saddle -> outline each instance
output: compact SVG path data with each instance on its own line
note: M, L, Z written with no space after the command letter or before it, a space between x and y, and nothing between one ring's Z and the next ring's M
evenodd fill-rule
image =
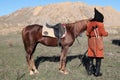
M54 32L55 38L56 36L58 40L58 44L60 47L61 43L61 38L64 37L65 31L66 33L66 28L60 23L57 24L52 26L48 24L46 24L46 27L51 28L55 31Z

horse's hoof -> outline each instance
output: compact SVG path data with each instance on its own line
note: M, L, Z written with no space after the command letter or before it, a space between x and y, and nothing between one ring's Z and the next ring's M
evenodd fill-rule
M68 71L64 70L60 70L61 73L67 75L65 74L69 74Z
M36 69L35 69L34 73L38 74L40 72Z
M32 71L30 71L30 75L34 75L34 72Z

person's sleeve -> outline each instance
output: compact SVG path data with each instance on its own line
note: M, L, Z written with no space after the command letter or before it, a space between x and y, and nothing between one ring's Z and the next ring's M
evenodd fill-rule
M100 31L101 29L100 33L101 31L101 36L108 36L108 32L106 30L105 32L104 24L102 24L100 28L101 28Z

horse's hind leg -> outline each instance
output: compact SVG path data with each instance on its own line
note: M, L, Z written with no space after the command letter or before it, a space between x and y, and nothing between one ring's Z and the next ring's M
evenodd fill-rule
M28 46L26 44L26 50L27 54L26 55L26 59L28 64L28 68L30 72L30 75L33 75L34 73L38 73L37 69L36 69L34 61L33 56L32 57L35 47L36 47L35 44L32 44Z
M39 73L35 66L33 58L31 54L27 54L26 59L28 64L28 68L30 72L30 75L33 75L35 73Z

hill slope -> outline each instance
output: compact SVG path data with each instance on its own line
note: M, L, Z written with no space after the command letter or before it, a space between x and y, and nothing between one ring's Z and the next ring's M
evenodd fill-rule
M38 24L45 24L46 22L52 24L58 23L61 22L63 23L72 22L79 20L88 18L92 18L94 14L94 7L96 7L100 12L104 14L105 20L104 18L105 22L105 26L120 26L120 12L116 11L116 10L109 6L104 7L98 6L90 6L84 3L78 2L66 2L64 3L51 4L44 6L39 6L35 7L23 8L14 12L15 13L12 13L6 16L1 16L0 19L0 25L3 26L21 26L31 24L37 23Z

